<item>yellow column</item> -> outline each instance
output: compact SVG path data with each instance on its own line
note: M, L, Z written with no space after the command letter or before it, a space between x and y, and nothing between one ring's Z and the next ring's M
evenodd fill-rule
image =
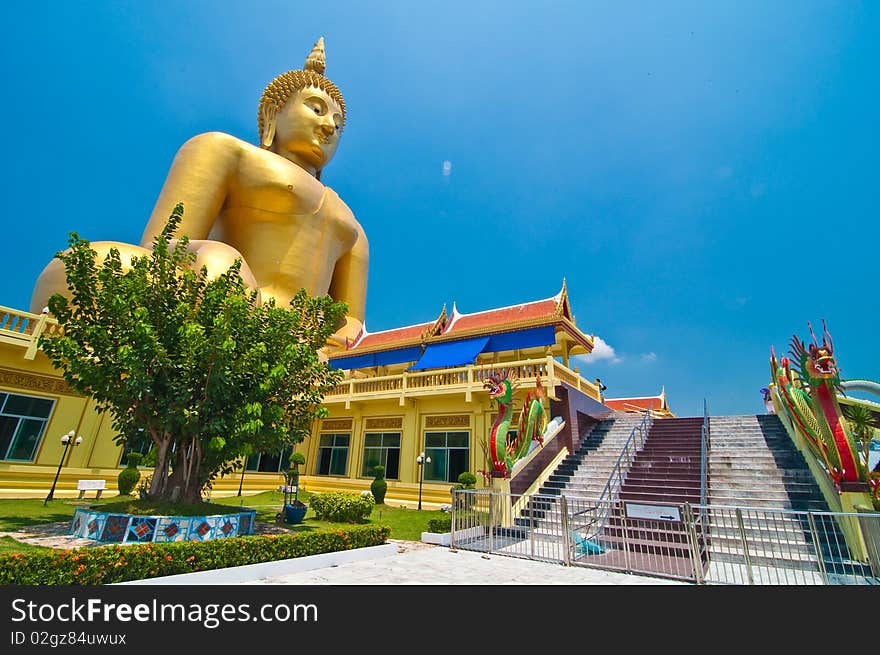
M513 525L511 506L512 498L510 494L510 478L492 478L492 491L498 493L492 497L492 511L494 524L504 527L509 527Z

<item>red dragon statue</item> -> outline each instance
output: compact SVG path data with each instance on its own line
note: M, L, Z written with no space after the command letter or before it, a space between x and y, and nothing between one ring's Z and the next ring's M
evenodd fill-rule
M784 356L777 362L775 353L771 347L771 370L776 387L789 415L796 427L809 441L824 463L830 477L838 487L844 482L868 482L867 465L860 460L845 418L837 400L837 393L840 387L840 377L834 353L833 341L823 319L823 336L821 345L808 322L812 343L807 345L795 335L791 339L790 359Z
M509 431L512 420L513 392L518 381L506 370L501 374L492 375L482 385L489 391L489 396L498 404L498 415L490 431L488 442L488 458L492 470L503 477L509 477L516 462L527 454L532 440L537 440L543 448L543 433L546 428L547 420L543 405L544 392L540 377L536 377L536 387L534 391L527 394L520 416L518 433L511 438ZM493 474L486 470L479 472L488 480Z

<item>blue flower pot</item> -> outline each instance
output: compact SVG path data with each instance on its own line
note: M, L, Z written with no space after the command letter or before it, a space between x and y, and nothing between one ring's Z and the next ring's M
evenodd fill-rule
M305 504L300 503L299 505L286 504L284 507L285 518L285 522L289 524L300 524L303 520L308 508Z

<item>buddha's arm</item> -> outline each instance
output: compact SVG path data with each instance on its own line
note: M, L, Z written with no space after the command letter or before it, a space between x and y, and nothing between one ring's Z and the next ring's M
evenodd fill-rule
M177 203L182 202L184 206L184 213L177 235L187 235L191 240L207 238L213 224L222 207L227 195L230 176L237 163L240 152L237 138L217 132L210 132L193 137L182 146L175 157L142 237L141 246L150 247L155 236L160 233Z
M336 332L332 339L343 346L346 338L353 341L361 331L365 318L365 313L369 251L368 241L362 228L358 225L358 238L351 250L337 261L329 290L329 294L335 301L347 303L346 324Z

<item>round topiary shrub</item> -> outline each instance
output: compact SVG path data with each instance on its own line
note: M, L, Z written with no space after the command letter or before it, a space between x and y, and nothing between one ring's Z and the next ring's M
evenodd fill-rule
M477 481L476 477L473 473L467 472L462 472L457 479L457 483L450 488L450 492L454 499L456 498L455 492L457 491L474 489ZM457 509L468 509L472 508L475 502L475 498L473 494L460 494L456 501Z
M140 472L136 469L143 456L138 453L129 453L127 459L127 466L119 474L117 480L119 495L130 495L140 479Z
M291 456L289 461L293 468L297 470L300 465L304 465L306 462L305 456L299 452L294 452Z
M320 520L326 520L334 522L345 522L358 523L367 519L370 515L374 506L374 498L370 495L362 495L344 492L326 492L312 495L310 502L316 516Z
M468 489L474 488L477 481L476 477L473 473L469 472L462 472L458 477L458 482L463 488Z
M384 477L385 466L378 465L374 467L373 472L375 477L371 484L371 491L376 504L384 504L384 500L387 490L387 483Z

